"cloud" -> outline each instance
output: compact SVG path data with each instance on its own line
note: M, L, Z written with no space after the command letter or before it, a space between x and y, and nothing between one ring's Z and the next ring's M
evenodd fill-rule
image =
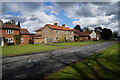
M22 2L18 3L10 2L12 3L8 2L7 3L3 3L3 9L2 7L3 16L3 20L13 19L17 21L21 21L22 26L25 28L27 28L32 32L37 29L44 26L47 23L52 23L57 21L63 23L65 23L61 21L68 19L61 18L63 17L57 17L61 15L61 10L63 13L62 15L66 16L67 18L72 20L71 25L75 24L73 25L79 24L83 27L91 27L91 30L94 27L100 26L109 28L113 30L117 29L117 23L119 18L118 9L118 3L116 2L81 2L56 2L52 3L49 5L44 5L44 3L34 2ZM8 15L8 13L12 13ZM17 14L12 14L15 13Z
M92 29L95 27L100 26L104 28L106 27L111 29L113 30L117 30L118 28L118 20L119 16L117 15L119 15L118 8L118 3L116 2L98 2L100 3L96 2L89 2L87 3L74 3L70 4L68 3L60 4L59 3L59 7L60 5L62 10L64 7L65 15L68 17L72 19L76 19L72 22L74 25L78 24L82 26L83 27L90 27ZM56 3L57 4L58 6L58 3Z
M3 15L4 19L10 20L14 20L18 22L18 21L22 22L22 23L26 21L26 18L24 17L15 16L7 15Z
M87 17L94 17L98 15L102 15L100 14L101 10L98 9L98 6L91 3L86 3L80 2L82 3L55 3L55 5L57 8L58 10L58 8L63 9L64 9L66 16L68 16L70 18L80 18L81 16L84 17L82 16Z
M82 26L83 27L94 27L92 28L100 26L105 28L105 27L115 30L113 29L118 29L115 27L118 27L118 23L117 25L118 21L113 22L112 20L115 15L110 15L112 16L103 16L89 17L83 17L76 21L73 21L73 24L76 25L78 24Z
M21 13L34 11L40 8L43 4L42 3L32 2L3 2L2 5L3 6L2 11L5 12L11 11L12 12L16 12L20 11Z
M58 14L54 12L54 8L51 6L43 6L43 3L39 3L29 2L31 3L27 2L22 2L18 3L3 3L3 8L4 6L3 10L3 14L4 14L2 18L4 21L10 20L12 19L16 21L20 21L21 23L22 28L26 28L27 29L31 32L33 32L37 29L44 26L46 23L52 23L58 20L58 18L54 15L55 14L56 14ZM49 9L51 12L51 13L55 13L54 14L48 14L50 15L48 15L45 11ZM18 14L13 15L13 13L16 13L16 12L20 13ZM12 13L8 15L5 15L9 13Z

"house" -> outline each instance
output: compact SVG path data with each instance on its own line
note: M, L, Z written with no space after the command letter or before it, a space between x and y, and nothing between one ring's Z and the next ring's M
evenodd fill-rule
M88 33L82 32L78 30L74 29L74 36L75 38L76 36L75 41L86 41L90 39L90 37Z
M74 39L73 34L74 34L72 29L69 28L65 26L65 24L60 25L62 26L58 26L58 23L54 23L54 25L50 24L46 24L44 27L40 28L37 30L36 29L36 34L34 38L34 42L35 44L39 43L43 43L41 42L45 43L60 42L65 40L68 41L74 41Z
M27 29L22 29L24 28L20 29L21 42L21 44L29 44L30 36L30 34Z
M19 37L21 41L20 40L20 44L29 44L30 35L27 29L23 29L17 26L18 25L8 24L3 24L2 20L0 20L0 29L1 35L0 33L1 39L1 46L8 45L14 45L15 44L16 46L17 42L15 36L17 36L17 40Z
M100 40L100 39L101 36L99 32L95 32L94 30L89 34L90 36L90 40Z

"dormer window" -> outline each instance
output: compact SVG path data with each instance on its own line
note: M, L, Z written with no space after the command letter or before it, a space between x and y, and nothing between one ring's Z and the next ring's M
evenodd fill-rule
M8 30L10 29L6 30L6 34L13 34L13 30Z

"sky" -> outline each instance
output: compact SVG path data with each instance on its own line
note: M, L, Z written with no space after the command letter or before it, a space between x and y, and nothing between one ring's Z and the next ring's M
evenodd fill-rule
M3 22L5 22L11 20L15 20L16 22L20 21L21 23L21 27L27 29L32 33L33 33L38 29L41 27L44 27L45 24L53 24L56 22L58 22L58 25L66 24L66 26L70 28L74 28L76 24L81 26L81 28L88 27L91 29L93 29L96 27L100 26L103 28L108 28L114 31L118 30L118 18L119 20L118 13L118 2L2 2L2 18Z

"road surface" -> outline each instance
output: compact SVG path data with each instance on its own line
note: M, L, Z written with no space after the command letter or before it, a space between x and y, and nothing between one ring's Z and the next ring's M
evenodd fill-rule
M25 80L23 79L32 80L39 80L45 76L62 68L78 61L89 56L106 48L118 42L116 41L107 41L109 42L97 43L88 45L73 47L67 48L65 49L55 50L47 52L41 52L37 54L25 55L21 56L7 57L2 59L3 61L3 80Z

